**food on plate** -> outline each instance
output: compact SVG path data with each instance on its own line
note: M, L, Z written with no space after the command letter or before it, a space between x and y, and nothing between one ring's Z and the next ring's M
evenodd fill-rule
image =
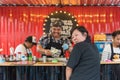
M118 54L116 54L112 57L115 59L119 59L120 57L120 55Z

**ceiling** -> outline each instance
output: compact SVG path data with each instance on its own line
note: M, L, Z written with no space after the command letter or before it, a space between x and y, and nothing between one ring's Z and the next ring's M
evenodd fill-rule
M0 0L0 5L3 6L11 6L9 5L14 6L49 6L54 5L52 6L66 5L70 6L73 5L88 6L120 6L120 0Z

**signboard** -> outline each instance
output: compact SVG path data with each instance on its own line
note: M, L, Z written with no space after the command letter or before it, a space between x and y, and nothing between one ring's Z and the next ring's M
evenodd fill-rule
M52 21L53 22L56 20L60 20L65 24L61 27L63 27L62 36L66 36L69 37L70 35L70 29L71 31L72 27L77 26L78 26L78 25L75 18L74 19L74 15L73 17L70 13L63 11L55 11L55 12L50 14L45 20L44 27L44 31L45 33L49 33L50 27L52 25Z

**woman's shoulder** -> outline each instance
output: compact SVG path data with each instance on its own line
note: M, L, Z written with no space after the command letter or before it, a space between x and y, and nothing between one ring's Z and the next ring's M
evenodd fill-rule
M77 47L83 48L84 47L88 47L89 43L85 42L80 42L75 45Z
M83 41L84 42L79 42L78 45L91 45L92 43L85 42Z

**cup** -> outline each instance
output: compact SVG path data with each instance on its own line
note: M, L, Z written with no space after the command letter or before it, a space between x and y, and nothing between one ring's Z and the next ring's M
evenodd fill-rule
M43 59L43 63L46 63L47 59L46 58L48 57L44 56L41 58Z
M33 61L36 61L37 60L36 56L33 56Z

